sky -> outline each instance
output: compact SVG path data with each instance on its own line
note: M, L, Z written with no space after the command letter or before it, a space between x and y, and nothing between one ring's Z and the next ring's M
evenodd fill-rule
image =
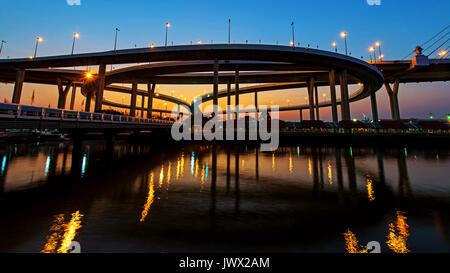
M75 53L113 50L116 26L120 29L118 40L118 49L145 47L153 43L157 46L164 44L166 22L170 22L168 37L169 44L180 45L200 40L204 43L226 43L228 38L228 19L231 18L231 41L235 43L255 43L288 45L292 37L291 22L295 22L295 40L304 46L318 47L324 50L333 50L331 43L336 40L339 52L343 52L343 40L338 36L341 31L348 32L348 46L351 56L369 58L368 47L381 40L383 53L386 60L402 59L412 51L416 45L422 44L450 23L448 13L450 1L446 0L381 0L379 5L369 5L367 0L337 0L255 1L205 1L109 0L81 0L79 5L70 5L78 0L0 0L0 40L7 40L0 58L10 58L27 57L34 54L35 38L40 35L45 41L39 44L38 56L70 54L74 32L80 33L80 39L76 40ZM401 84L399 97L402 117L426 118L431 111L435 117L444 117L450 110L450 82ZM299 105L305 103L306 89L260 93L259 104ZM32 90L36 90L35 105L56 106L57 86L25 84L22 103L29 104ZM187 97L190 102L194 96L211 92L212 86L157 86L158 92ZM370 101L367 99L351 104L352 117L361 118L365 115L371 116ZM377 93L380 118L390 118L389 102L386 91L383 87ZM13 85L0 83L0 100L11 99ZM130 97L106 92L106 98L119 102L128 103ZM298 112L287 112L280 116L287 120L298 120ZM330 109L322 109L321 119L331 120ZM252 103L252 94L241 98L242 103ZM75 107L81 108L82 97L78 94ZM156 107L163 108L163 101L155 101ZM323 87L319 92L328 95L329 90Z

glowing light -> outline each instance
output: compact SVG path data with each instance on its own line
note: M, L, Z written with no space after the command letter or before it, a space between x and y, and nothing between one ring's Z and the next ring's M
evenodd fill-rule
M150 179L149 186L146 203L145 204L141 213L141 217L140 222L144 222L152 205L154 201L155 190L154 189L154 174L153 171L150 175Z
M379 47L381 44L378 40L376 43L375 41L375 46Z
M190 167L190 171L193 176L194 174L195 158L195 155L193 151L191 155Z
M308 171L311 178L312 176L312 165L311 158L308 158Z
M150 48L154 48L155 47L153 42L152 44L151 42Z
M369 50L370 52L374 52L375 50L376 49L372 46L368 48L370 49Z
M201 44L202 43L200 39L199 41L198 39L197 44Z
M32 56L27 57L31 60L33 60L35 58Z
M275 168L275 156L273 152L272 157L272 169L274 172Z
M347 32L342 32L341 31L340 36L343 38L347 37Z
M163 183L164 179L164 166L161 166L161 169L159 177L159 182L158 187L159 189L162 188Z
M385 57L384 54L381 54L379 57L380 60L384 58Z
M50 228L50 231L54 231L51 236L47 237L47 241L40 253L69 253L69 248L77 233L77 230L82 227L81 222L83 215L79 211L75 211L77 212L71 214L71 218L68 223L64 223L64 214L61 214L54 216L55 220ZM60 245L58 249L59 243Z
M332 46L335 47L337 46L337 42L332 42Z
M294 41L290 41L290 45L294 45Z
M44 41L42 37L37 37L36 39L38 43L39 41L39 43Z
M55 232L51 234L53 235L47 237L47 241L43 248L40 252L43 253L55 253L60 239L64 230L64 214L61 214L54 216L55 220L53 220L53 223L49 230Z
M90 73L86 73L86 78L90 79L91 78L94 76Z
M439 52L438 55L438 56L442 56L440 57L447 55L448 53L448 51L447 50L443 50Z
M78 39L80 36L80 34L78 33L74 33L74 38Z
M166 26L167 28L171 26L172 25L168 22L167 21Z

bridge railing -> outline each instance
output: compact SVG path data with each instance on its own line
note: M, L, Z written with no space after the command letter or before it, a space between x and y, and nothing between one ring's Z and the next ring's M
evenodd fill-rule
M58 109L12 104L0 103L0 117L5 118L14 118L36 120L46 120L92 122L128 123L149 124L172 124L172 121L157 119L152 119L119 115L105 113L87 112L68 110Z

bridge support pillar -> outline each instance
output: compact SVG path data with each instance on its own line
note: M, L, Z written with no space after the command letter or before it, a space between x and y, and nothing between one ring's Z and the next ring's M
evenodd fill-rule
M310 120L315 120L314 105L314 78L310 78L307 85L308 91L309 104Z
M216 112L217 112L218 106L218 87L219 77L218 73L219 69L219 64L217 59L214 59L214 63L213 68L214 72L213 81L213 111Z
M316 84L314 87L315 102L316 116L317 121L318 120L320 120L319 102L318 91L318 87Z
M231 82L227 82L227 107L230 106L231 106ZM227 117L226 115L227 120L232 118L231 116L227 111ZM227 109L228 111L228 108Z
M25 70L23 69L18 69L16 73L16 77L14 89L12 99L12 103L19 104L20 104L21 95L22 91L25 74Z
M375 91L371 90L370 91L370 96L372 112L372 119L375 123L376 122L379 120L378 114L377 103L376 95Z
M149 120L152 116L152 112L153 98L156 85L157 84L152 84L148 83L147 85L148 97L147 114L147 118L149 118Z
M336 99L336 89L335 85L336 83L335 74L335 70L333 69L329 71L330 92L330 93L332 109L332 118L333 122L338 122L338 115Z
M236 69L235 74L235 100L236 116L236 120L238 119L239 115L239 70Z
M385 82L384 85L387 91L389 97L390 103L391 115L393 120L400 120L400 114L398 98L399 84L399 80L395 79L393 87L392 89L389 83L390 82Z
M299 112L300 122L304 121L303 120L303 109L300 109Z
M64 87L61 79L59 78L57 79L58 91L58 101L57 108L60 109L65 109L66 102L67 96L71 86L72 86L72 82L71 81L67 83L66 87Z
M349 120L351 119L348 93L348 83L347 70L344 70L340 72L339 76L340 80L341 98L341 116L342 120Z
M138 85L137 82L133 81L132 86L131 94L130 109L130 116L135 117L136 113L136 107L137 89Z
M103 96L105 84L106 64L100 64L99 66L98 83L96 96L95 111L96 112L100 112L102 109L103 100Z
M141 97L141 110L140 115L142 119L144 116L144 109L145 97L143 94Z
M70 106L70 110L74 110L75 99L76 95L76 91L77 87L76 84L73 84L72 87L71 99Z
M85 112L90 112L91 105L92 93L92 92L87 91L86 96L85 108Z

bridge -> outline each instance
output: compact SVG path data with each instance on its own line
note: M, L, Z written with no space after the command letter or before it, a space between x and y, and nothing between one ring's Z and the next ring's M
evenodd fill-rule
M389 61L367 62L350 56L322 50L298 47L240 44L218 44L216 45L196 45L141 48L82 54L32 58L0 60L0 81L15 84L11 103L20 105L23 82L57 85L58 94L58 107L61 111L58 118L63 122L75 126L74 121L66 120L66 101L71 88L72 94L69 109L73 110L77 87L81 89L81 94L86 97L85 111L73 115L69 111L67 115L82 117L91 112L90 99L95 99L94 110L88 124L84 121L76 120L77 126L92 126L101 115L103 126L111 126L117 122L116 126L160 126L152 116L153 112L166 113L171 111L153 108L153 102L155 98L178 104L178 113L183 107L191 111L197 107L200 100L195 100L190 103L172 96L156 93L155 89L156 85L171 84L212 84L212 92L201 97L202 103L212 99L217 106L219 98L226 97L229 106L234 95L234 105L239 105L239 96L243 94L254 93L256 110L258 107L258 93L267 91L306 88L308 96L308 103L285 107L281 107L280 111L298 110L302 121L303 110L309 110L310 120L320 119L319 108L331 106L333 122L341 120L351 120L349 103L370 97L373 122L379 120L375 93L384 85L388 91L393 121L400 119L398 97L399 83L442 81L450 80L450 59L429 59L425 55L418 54L408 61ZM130 104L118 103L104 99L104 91L120 92L131 95ZM101 114L105 105L129 110L130 119ZM330 101L318 102L318 86L330 86ZM131 64L135 65L106 72L106 65ZM98 66L98 71L66 69L73 66L79 67L90 66ZM358 89L351 94L348 89L348 85L359 85ZM44 126L51 126L45 121L48 117L40 115ZM16 121L21 121L25 117L16 113ZM226 90L219 90L219 84L227 84ZM140 106L136 105L137 95L142 97ZM336 86L339 86L340 98L336 97ZM131 88L119 86L118 84L130 84ZM146 85L146 90L139 89L138 85ZM254 84L246 87L240 87L240 84ZM42 109L42 114L50 111ZM19 107L15 112L22 112ZM135 114L140 111L140 118Z

